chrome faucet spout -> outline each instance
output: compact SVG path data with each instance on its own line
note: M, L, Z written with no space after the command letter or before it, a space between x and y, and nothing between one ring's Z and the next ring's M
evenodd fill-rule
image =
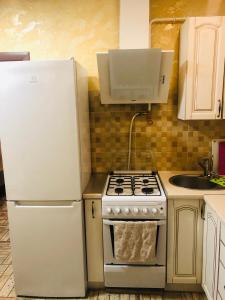
M213 161L212 157L208 157L210 158L204 158L200 160L198 164L199 164L199 165L203 170L203 175L206 177L211 177L213 172Z

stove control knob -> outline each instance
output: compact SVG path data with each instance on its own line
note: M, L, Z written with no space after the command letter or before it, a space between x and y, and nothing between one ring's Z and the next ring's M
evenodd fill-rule
M138 208L134 208L133 211L135 214L138 214L139 210Z
M156 208L152 208L151 212L154 214L156 214L158 211L158 209Z
M115 208L115 214L120 214L121 210L120 208Z
M113 212L112 209L113 208L107 208L107 213L111 214Z
M124 210L125 214L129 214L130 210L129 208L125 208Z
M142 211L145 215L146 214L148 213L148 208L143 208Z
M164 214L163 206L162 208L161 206L159 213L160 211L160 214Z

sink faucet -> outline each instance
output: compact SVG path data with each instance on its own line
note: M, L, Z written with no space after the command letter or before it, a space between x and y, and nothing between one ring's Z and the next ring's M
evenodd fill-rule
M212 177L213 175L213 160L211 155L209 158L204 158L199 161L199 164L201 168L202 168L204 172L204 176L207 177Z

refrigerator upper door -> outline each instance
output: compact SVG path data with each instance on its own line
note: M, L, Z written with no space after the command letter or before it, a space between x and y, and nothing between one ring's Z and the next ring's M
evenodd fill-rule
M72 59L65 61L43 61L21 62L2 62L0 68L0 76L1 80L0 91L0 133L6 188L7 200L81 200L81 194L79 132L78 127L76 97L76 80L74 72L74 63Z
M8 208L10 235L12 251L13 265L15 280L16 294L19 295L35 297L84 297L86 288L86 277L84 237L83 214L82 202L69 201L59 202L27 202L16 203L12 201L8 201Z

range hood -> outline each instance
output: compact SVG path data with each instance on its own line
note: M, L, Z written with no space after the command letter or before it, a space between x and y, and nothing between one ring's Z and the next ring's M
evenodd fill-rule
M160 55L156 55L155 51L160 49L133 49L131 50L119 49L117 50L112 50L118 57L111 58L110 53L97 53L97 60L99 77L100 89L101 103L106 104L117 104L140 103L167 103L169 88L169 84L172 70L173 50L163 51L160 50Z
M173 50L164 51L160 49L149 48L149 0L120 0L120 49L115 49L102 53L97 53L97 61L99 77L101 103L106 104L150 103L166 103L168 97L170 77L172 72Z

